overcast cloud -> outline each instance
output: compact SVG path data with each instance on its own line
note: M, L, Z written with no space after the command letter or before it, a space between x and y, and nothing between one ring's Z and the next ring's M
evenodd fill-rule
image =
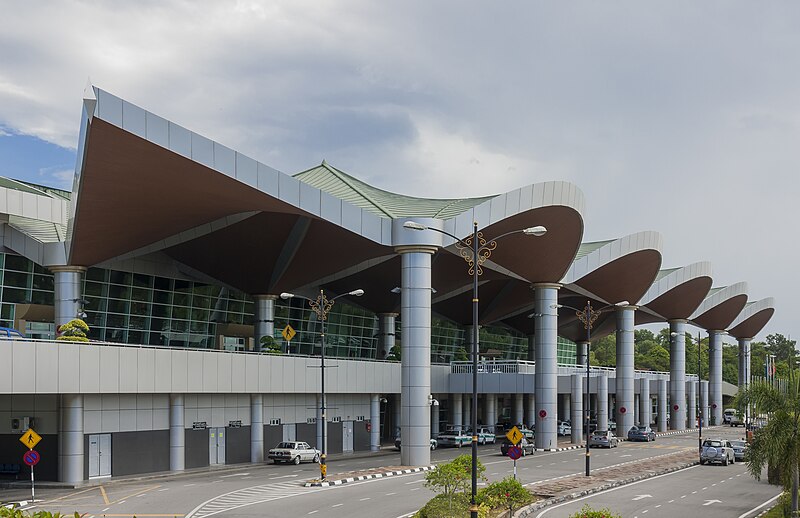
M642 230L657 230L665 235L664 267L675 267L701 260L712 260L716 286L748 280L751 300L776 296L776 315L759 338L773 331L798 336L794 316L800 312L794 272L798 249L794 207L800 193L796 172L800 157L800 4L793 2L497 2L486 5L464 2L204 2L163 0L150 2L3 2L0 29L0 132L32 135L67 148L76 147L82 91L89 77L95 85L290 174L313 166L324 160L382 189L418 196L459 197L502 192L535 182L562 178L578 185L587 196L585 240L613 238ZM52 164L55 173L63 175L61 164Z

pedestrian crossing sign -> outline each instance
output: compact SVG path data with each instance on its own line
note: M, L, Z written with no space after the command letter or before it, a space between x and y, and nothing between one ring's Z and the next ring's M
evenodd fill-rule
M522 440L523 436L519 429L515 425L507 432L506 436L512 444L516 445Z
M287 341L291 341L294 336L296 335L296 331L289 325L288 325L282 330L282 335Z
M19 439L27 448L32 449L42 440L42 437L38 434L30 427Z

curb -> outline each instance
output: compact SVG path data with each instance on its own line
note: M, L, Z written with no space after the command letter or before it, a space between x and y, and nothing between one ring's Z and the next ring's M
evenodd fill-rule
M555 448L535 448L534 451L537 452L558 452L584 448L584 444L580 444L576 445L573 445L565 447Z
M548 506L565 502L570 500L597 493L642 480L669 473L682 470L694 465L698 465L698 461L694 461L682 465L655 472L651 472L626 479L604 484L600 486L575 492L557 497L550 498L519 510L513 514L514 518L521 518L526 517Z
M424 466L420 467L412 468L381 473L351 477L343 479L331 481L308 481L304 483L303 487L328 487L341 485L352 482L367 480L407 474L432 470L436 466Z

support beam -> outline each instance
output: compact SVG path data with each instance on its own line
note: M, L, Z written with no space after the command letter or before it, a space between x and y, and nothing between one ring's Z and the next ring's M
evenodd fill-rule
M605 372L601 372L597 379L597 430L608 430L608 418L609 414L608 409L608 403L609 399L608 390L608 377Z
M583 436L583 415L584 411L583 404L583 398L585 374L571 374L571 440L572 444L581 444Z
M684 430L686 421L685 366L685 320L669 320L670 330L670 427L673 430Z
M616 420L618 433L624 436L634 423L634 318L635 306L626 306L617 308L616 313Z
M535 389L537 409L535 443L537 448L546 449L552 449L557 447L557 340L557 331L558 317L557 310L553 308L557 303L558 284L542 284L534 284L535 312L535 346L536 362Z
M657 405L658 411L658 432L664 432L668 430L667 417L669 415L668 404L667 379L659 379L658 382Z
M722 336L725 331L709 330L709 391L711 411L711 425L721 425L723 421L722 386Z
M262 394L250 394L250 408L251 426L250 430L251 440L251 462L260 464L264 462L264 432L263 409L263 398Z
M169 447L170 445L170 471L183 471L185 468L185 422L184 394L170 394L169 420L170 426Z

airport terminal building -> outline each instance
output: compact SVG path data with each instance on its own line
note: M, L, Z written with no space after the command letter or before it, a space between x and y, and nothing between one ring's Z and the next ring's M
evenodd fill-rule
M423 199L385 192L326 163L289 176L91 85L85 93L74 188L71 192L0 178L1 250L0 322L23 332L28 340L0 337L0 460L2 464L19 464L23 449L17 440L30 422L42 437L37 477L74 483L91 478L186 469L217 464L265 461L265 451L281 440L302 440L319 447L324 435L328 453L375 449L401 431L403 465L429 464L429 439L445 424L468 425L472 416L473 269L478 268L479 363L477 392L479 422L492 425L501 421L535 426L537 449L555 448L557 420L581 416L587 403L602 429L613 418L621 431L643 422L662 429L694 427L696 414L711 423L722 421L723 398L737 389L722 382L722 340L725 335L739 342L739 385L749 382L749 343L775 312L773 299L749 300L746 282L716 287L709 262L663 268L661 234L650 230L602 242L584 243L584 193L568 182L535 183L501 195L462 199ZM671 327L670 372L636 372L633 362L633 327L661 322ZM576 313L588 303L601 310L591 330L591 338L616 333L616 368L592 368L585 402L587 332ZM690 324L709 333L709 381L685 374L685 332ZM323 405L320 362L322 321L310 304L321 294L338 299L325 316L325 401ZM56 341L57 326L82 316L90 327L89 343ZM476 265L459 240L471 240L475 224L487 246ZM581 420L573 418L573 437L581 438ZM283 338L287 326L297 332L290 342Z

